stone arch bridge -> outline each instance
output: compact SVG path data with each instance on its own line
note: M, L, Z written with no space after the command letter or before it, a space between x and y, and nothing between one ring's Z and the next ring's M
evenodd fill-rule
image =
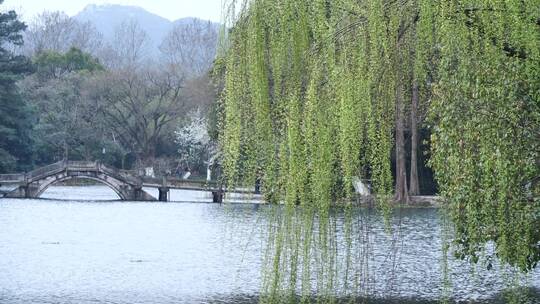
M11 185L16 187L8 192L0 193L0 197L15 198L37 198L51 186L57 183L73 179L88 179L100 182L114 190L121 200L132 201L156 201L157 199L143 190L143 187L159 188L159 201L168 201L169 193L169 189L177 189L201 191L208 191L213 193L214 201L220 202L223 196L223 192L218 184L214 182L204 181L191 181L174 178L155 178L139 176L133 171L122 170L106 166L99 162L77 161L61 161L35 170L27 173L17 174L6 174L0 175L0 185Z

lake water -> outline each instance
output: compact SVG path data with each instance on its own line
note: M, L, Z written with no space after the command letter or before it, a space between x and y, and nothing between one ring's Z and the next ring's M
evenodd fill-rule
M261 283L262 254L266 247L264 242L269 219L269 206L254 204L212 204L199 202L211 199L208 194L178 191L170 195L200 203L153 203L102 201L116 198L115 193L102 186L85 187L53 187L44 194L45 200L0 199L0 303L256 303ZM373 253L370 257L370 265L373 276L371 296L379 302L399 303L409 299L416 304L439 300L441 293L441 278L440 263L441 255L439 217L436 209L406 209L400 214L401 242L394 266L388 266L387 253L390 249L379 217L373 216ZM498 298L505 282L496 271L487 271L482 267L473 268L464 262L451 260L452 296L459 301L489 303ZM527 285L531 287L531 303L540 303L540 270L527 277ZM392 267L392 289L388 290L387 275Z

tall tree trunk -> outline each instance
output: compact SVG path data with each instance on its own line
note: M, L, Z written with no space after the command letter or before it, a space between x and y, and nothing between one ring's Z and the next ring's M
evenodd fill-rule
M418 143L418 119L417 115L419 98L419 91L418 82L415 76L413 76L412 94L411 103L411 143L411 155L410 172L410 176L409 195L419 195L420 191L419 190L418 167L417 161Z
M400 63L398 62L396 89L396 179L395 196L394 198L396 202L400 202L409 203L409 196L407 182L406 165L404 132L405 124L405 106L403 101L402 76ZM397 57L401 60L400 56Z

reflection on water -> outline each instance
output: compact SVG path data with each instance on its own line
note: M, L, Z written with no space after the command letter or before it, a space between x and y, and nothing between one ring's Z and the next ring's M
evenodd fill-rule
M49 190L45 195L58 194L67 200L24 200L0 199L0 303L256 303L260 289L261 259L264 250L269 217L268 206L164 203L84 202L70 200L74 191L60 187ZM403 303L407 299L414 303L433 303L441 296L440 256L440 233L437 211L432 209L412 209L403 211L401 218L401 242L395 264L390 268L387 262L389 247L380 218L373 216L373 231L374 247L370 262L373 274L372 303ZM452 267L451 277L454 285L451 293L459 300L489 302L500 295L504 282L499 276L480 267L476 269L463 262L451 261ZM92 199L116 199L114 192L106 193L104 187L92 187L77 188L77 193ZM540 274L537 270L530 278L530 286L540 288ZM382 282L391 271L393 277L391 294ZM540 298L537 290L532 290L535 298Z
M82 187L70 186L53 186L48 188L41 196L41 198L48 199L71 200L77 201L78 200L100 201L115 200L120 200L119 196L110 188L106 186L98 185L91 185Z
M41 198L50 199L66 200L85 201L103 201L120 200L119 196L109 187L100 185L94 185L92 186L79 187L71 186L54 186L47 189L41 196ZM169 196L170 201L177 202L212 202L212 192L180 190L171 189ZM251 195L232 193L227 193L225 197L225 202L242 203L260 203L260 195ZM155 198L159 197L159 193L157 188L146 188L145 186L144 190Z

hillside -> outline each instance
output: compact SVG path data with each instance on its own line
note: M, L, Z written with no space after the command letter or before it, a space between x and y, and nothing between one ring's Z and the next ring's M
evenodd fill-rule
M183 18L173 21L167 19L147 11L140 7L135 6L115 5L110 4L106 5L98 5L92 4L87 6L80 12L73 17L75 20L82 22L91 22L96 27L98 31L102 33L106 42L112 43L114 39L114 35L115 29L124 22L136 21L140 25L142 29L146 31L151 41L152 51L157 53L163 39L176 25L181 26L187 26L192 23L196 18L191 17ZM217 30L220 24L212 23ZM201 20L205 23L209 21Z

